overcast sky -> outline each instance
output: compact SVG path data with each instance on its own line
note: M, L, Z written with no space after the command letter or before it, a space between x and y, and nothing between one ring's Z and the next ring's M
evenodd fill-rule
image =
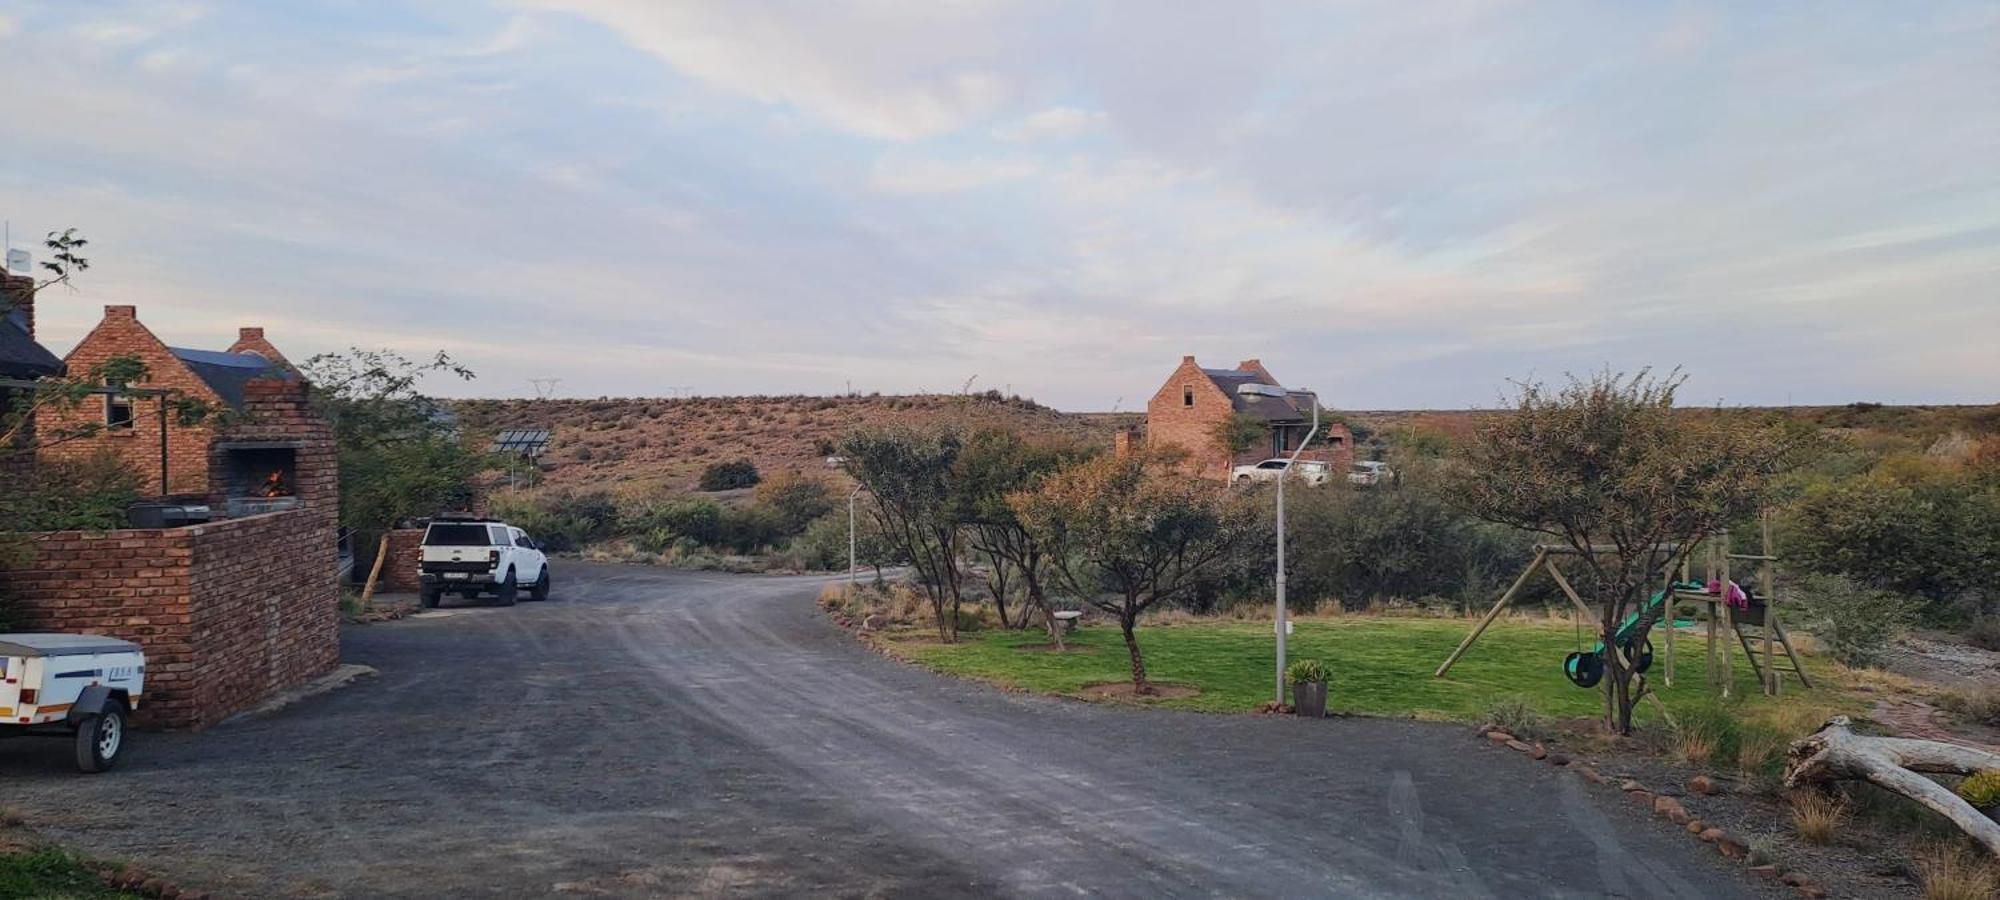
M1509 379L1594 369L1685 366L1691 399L1737 403L1994 402L2000 383L2000 4L1355 3L711 2L608 0L0 3L0 211L18 245L72 224L91 238L93 266L76 292L44 295L44 341L64 353L110 303L130 303L170 343L218 348L255 323L294 358L350 345L450 351L482 376L447 393L529 396L529 378L559 377L564 396L943 390L1005 388L1075 411L1140 406L1184 353L1218 366L1256 355L1280 378L1347 409L1490 405Z

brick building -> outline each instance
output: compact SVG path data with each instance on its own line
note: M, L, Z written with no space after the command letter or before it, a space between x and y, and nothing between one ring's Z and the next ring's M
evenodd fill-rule
M247 385L257 380L298 381L300 376L265 338L262 328L242 328L238 340L225 351L213 351L169 346L139 321L135 306L107 305L102 321L63 359L71 373L84 374L114 358L134 357L146 366L147 378L127 386L139 389L172 391L174 398L198 401L226 414L190 424L179 421L168 398L107 393L78 408L42 410L36 426L44 433L71 432L93 423L104 427L89 438L62 441L41 451L44 458L77 458L111 450L149 479L150 492L164 496L188 496L220 502L232 495L247 496L252 492L230 482L245 475L232 466L251 463L249 449L232 457L218 449L228 422L244 409ZM290 485L279 485L277 492L291 494Z
M1193 356L1186 356L1148 403L1144 442L1150 448L1177 448L1187 453L1190 470L1206 477L1227 478L1234 466L1291 454L1306 437L1311 426L1313 396L1287 389L1256 359L1244 360L1231 369L1202 368ZM1321 414L1321 437L1300 458L1326 461L1342 472L1352 461L1352 437L1347 428ZM1249 450L1232 456L1216 435L1224 423L1241 414L1262 424L1264 437ZM1129 446L1131 437L1121 437L1121 445Z
M24 471L31 458L34 433L32 418L15 428L11 412L17 409L27 410L27 391L18 385L64 374L63 362L35 340L34 279L0 270L0 424L0 428L14 432L8 445L0 447L0 478Z
M147 689L137 714L140 725L180 728L205 727L331 669L338 662L337 463L332 427L310 408L306 384L256 329L244 329L235 346L220 353L169 348L139 324L133 308L113 306L96 329L69 355L70 372L85 371L111 356L136 355L146 362L151 373L144 387L171 388L222 407L228 414L201 426L183 426L168 416L168 485L170 493L208 502L217 519L181 527L39 533L27 537L25 551L0 558L0 587L21 630L105 634L139 642L148 656ZM126 425L91 438L41 449L38 462L108 447L159 484L159 430L135 411ZM99 399L79 414L93 416L120 413L111 399ZM37 424L64 426L75 420L57 416Z

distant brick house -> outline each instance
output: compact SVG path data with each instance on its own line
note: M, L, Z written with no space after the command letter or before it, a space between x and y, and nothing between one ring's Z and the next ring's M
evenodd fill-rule
M1193 356L1186 356L1148 403L1144 440L1148 448L1177 448L1187 453L1189 470L1204 477L1227 478L1234 466L1291 454L1307 436L1312 423L1312 396L1286 389L1257 359L1245 360L1228 369L1202 368ZM1330 420L1321 412L1321 436L1300 458L1327 461L1343 472L1352 461L1352 435L1344 425ZM1254 418L1264 426L1264 438L1248 450L1232 456L1217 438L1219 428L1237 414Z
M80 425L101 424L104 429L90 437L53 443L42 451L42 458L75 458L111 450L148 479L151 494L196 497L222 502L231 496L248 497L262 488L240 483L244 478L265 478L288 467L272 462L259 471L239 471L243 467L257 465L255 447L219 447L225 441L228 416L183 425L168 407L163 416L160 398L106 393L75 409L43 409L36 425L43 434L74 432ZM169 346L138 320L135 306L106 305L103 319L63 360L72 374L82 374L114 357L136 357L146 365L148 377L130 388L174 391L177 396L202 401L220 412L243 412L250 384L259 380L299 383L299 374L265 338L262 328L245 327L227 350L215 351ZM291 496L296 486L284 483L277 492ZM165 483L160 483L164 455Z

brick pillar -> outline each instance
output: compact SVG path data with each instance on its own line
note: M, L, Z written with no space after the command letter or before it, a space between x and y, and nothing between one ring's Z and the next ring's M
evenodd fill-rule
M31 340L36 338L34 278L0 271L0 310L13 319L21 326Z

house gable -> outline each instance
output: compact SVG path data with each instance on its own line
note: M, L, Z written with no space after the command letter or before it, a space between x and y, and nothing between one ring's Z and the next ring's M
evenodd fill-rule
M146 489L161 494L205 494L208 489L208 454L216 429L210 424L183 425L170 414L166 416L167 485L160 486L161 455L159 401L148 398L131 399L132 427L102 430L87 438L65 440L42 447L36 456L44 460L78 459L109 451L145 478ZM223 406L228 401L137 319L135 306L114 305L105 307L105 316L64 359L71 374L80 376L116 357L137 357L147 368L147 377L131 387L173 390L183 397ZM44 437L106 423L109 398L95 395L73 409L44 408L37 413L36 428Z

